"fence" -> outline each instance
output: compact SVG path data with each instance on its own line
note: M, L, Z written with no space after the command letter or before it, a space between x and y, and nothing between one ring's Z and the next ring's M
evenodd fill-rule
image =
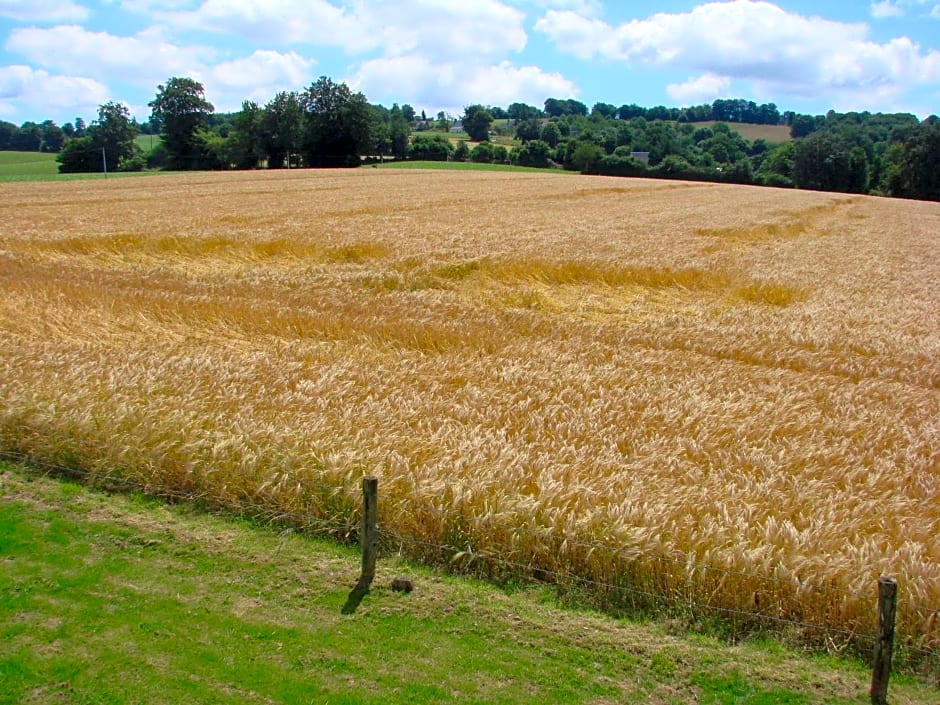
M168 500L192 502L266 523L288 525L304 533L324 535L346 543L358 541L362 549L362 574L346 606L354 609L374 579L378 556L383 552L499 581L535 581L553 584L560 592L608 611L662 615L692 621L714 618L732 639L769 627L796 637L798 641L838 652L850 650L859 656L873 656L872 703L886 703L887 685L893 661L915 670L940 686L940 653L932 640L915 643L908 629L895 634L895 624L909 625L925 619L932 631L939 608L916 605L903 597L903 584L884 578L878 581L878 590L853 591L829 585L802 585L795 597L790 582L769 576L662 556L639 557L613 547L563 539L568 548L579 548L589 556L589 566L556 560L551 568L512 553L479 550L470 542L459 545L426 541L378 526L377 479L363 478L362 507L349 504L349 511L325 517L281 510L274 502L254 504L244 498L228 499L204 492L184 491L132 481L119 475L87 471L73 465L43 461L23 452L0 452L0 459L25 464L51 474L85 480L110 489L141 492ZM800 603L821 599L836 603L870 603L869 627L847 629L839 626L839 614L824 622L800 619ZM753 609L730 606L721 600L723 589L730 584L752 586ZM667 579L643 580L644 567L654 563L673 564L675 574L686 575L685 582ZM330 495L355 494L357 489L324 482L317 489Z

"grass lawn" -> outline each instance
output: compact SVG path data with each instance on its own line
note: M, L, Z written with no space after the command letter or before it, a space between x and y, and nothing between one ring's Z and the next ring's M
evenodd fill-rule
M55 177L58 172L58 164L55 159L57 155L52 153L4 151L0 151L0 181L37 180Z
M358 573L358 555L350 549L234 520L200 514L187 505L168 506L140 496L111 495L0 463L0 703L16 703L533 703L849 703L867 703L868 670L853 662L797 654L777 645L754 643L730 647L703 636L674 637L663 625L637 624L558 607L547 588L506 592L466 579L446 577L381 557L376 583L354 612L343 611ZM892 703L940 703L940 690L896 677L891 690ZM395 575L412 576L417 588L410 594L392 592L387 586Z

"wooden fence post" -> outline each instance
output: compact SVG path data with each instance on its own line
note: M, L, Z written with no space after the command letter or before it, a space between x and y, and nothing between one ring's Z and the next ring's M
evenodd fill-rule
M363 511L360 535L360 541L362 552L362 571L359 583L360 587L367 588L374 580L377 555L378 541L377 510L377 494L378 478L366 475L363 479Z
M894 578L883 577L878 580L879 593L878 600L878 632L874 660L873 673L870 693L872 705L887 705L887 691L891 668L897 601L897 582Z

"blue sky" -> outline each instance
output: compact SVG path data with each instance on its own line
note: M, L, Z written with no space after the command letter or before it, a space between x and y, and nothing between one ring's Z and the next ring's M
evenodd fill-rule
M377 104L408 103L433 115L441 109L456 116L471 102L505 106L517 100L541 107L546 97L573 97L591 106L596 102L675 106L708 103L718 98L744 98L802 112L821 113L829 109L913 112L921 117L940 112L940 0L802 0L761 2L755 0L631 2L589 0L0 0L0 118L15 123L52 119L61 124L80 116L90 122L102 102L123 101L138 119L145 120L158 85L171 76L191 76L204 84L207 98L220 111L236 111L245 98L264 104L280 90L301 90L323 74L346 82Z

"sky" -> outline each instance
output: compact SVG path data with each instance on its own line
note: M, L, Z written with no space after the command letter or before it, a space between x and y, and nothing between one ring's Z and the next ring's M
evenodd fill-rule
M506 107L515 101L542 107L546 98L575 98L590 107L597 103L680 106L710 103L718 98L742 98L804 113L858 110L940 115L940 0L779 0L665 1L533 0L0 0L0 119L19 124L25 121L94 119L101 103L122 102L143 122L160 84L175 76L194 78L205 86L205 96L219 112L237 111L245 99L264 105L280 91L303 90L323 74L362 92L372 104L409 104L431 116L442 110L456 117L471 103Z

